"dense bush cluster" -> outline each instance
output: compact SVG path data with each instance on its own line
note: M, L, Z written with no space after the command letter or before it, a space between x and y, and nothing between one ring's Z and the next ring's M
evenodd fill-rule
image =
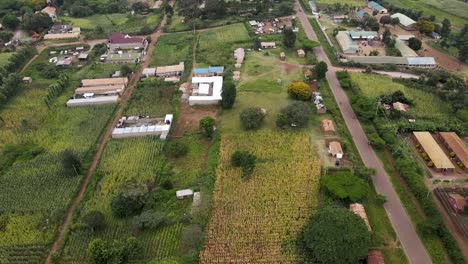
M296 100L300 100L304 101L309 100L311 99L312 93L310 88L309 85L304 82L300 81L296 81L291 83L290 83L287 88L288 95L292 98Z
M240 114L240 122L243 129L248 130L252 130L260 128L262 124L265 114L264 110L258 107L251 107L244 109Z

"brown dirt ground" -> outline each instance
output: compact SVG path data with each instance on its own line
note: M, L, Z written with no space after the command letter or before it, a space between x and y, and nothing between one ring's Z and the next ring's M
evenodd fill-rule
M181 105L180 114L178 118L175 131L173 135L176 138L181 137L187 132L192 132L197 130L199 125L199 121L202 117L206 116L210 116L216 119L218 114L217 106L193 107L189 106L187 102L182 102Z
M282 64L287 75L289 75L291 72L292 71L298 68L300 66L293 64L291 64L283 62L280 64Z

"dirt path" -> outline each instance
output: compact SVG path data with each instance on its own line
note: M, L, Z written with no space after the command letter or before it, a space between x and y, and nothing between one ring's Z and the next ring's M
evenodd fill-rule
M118 121L122 114L126 104L132 93L142 74L143 69L149 66L151 59L150 59L154 51L157 41L161 34L162 29L166 22L166 17L165 15L160 25L155 32L150 35L152 40L147 51L147 59L142 64L138 72L134 73L130 82L121 99L121 103L112 121L108 126L104 135L103 136L91 165L88 170L86 175L81 184L78 194L76 195L67 211L65 218L59 229L56 237L45 263L50 264L52 255L58 253L66 237L69 227L72 222L74 212L82 200L89 182L98 164L104 150L104 148L107 142L111 137L113 128ZM171 0L170 5L174 5L174 0Z
M368 144L368 139L358 120L353 118L355 115L348 98L346 94L341 87L336 76L337 68L331 66L331 64L322 47L314 48L318 60L324 61L330 66L326 76L329 82L330 87L348 128L352 136L353 140L366 167L375 168L376 174L372 179L374 185L377 193L387 196L387 201L384 206L391 223L401 243L401 244L410 264L428 264L433 262L418 235L395 190L381 162L373 150ZM296 0L296 13L302 24L307 37L311 40L317 41L317 37L310 24L306 15L301 11L299 2Z
M91 49L97 44L105 43L109 40L105 39L96 39L98 40L80 41L73 42L57 43L49 43L44 45L40 45L36 46L37 54L32 57L19 73L23 73L30 65L46 48L53 47L57 47L73 45L88 45L90 46L89 50L93 50Z

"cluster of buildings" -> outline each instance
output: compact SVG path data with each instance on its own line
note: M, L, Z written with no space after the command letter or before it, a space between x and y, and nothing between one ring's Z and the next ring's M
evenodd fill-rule
M166 114L164 118L152 118L148 116L125 116L119 119L117 126L113 129L112 134L112 138L127 138L131 137L154 136L160 136L160 139L166 140L170 130L172 124L173 118L173 114Z
M439 132L436 137L440 144L436 140L430 132L413 132L413 139L418 146L418 148L421 153L426 153L435 170L443 172L449 172L454 171L456 165L468 172L468 149L461 138L454 132ZM443 150L442 145L445 149L445 151Z
M77 60L81 61L85 61L89 58L87 57L89 56L87 52L85 52L85 47L79 46L81 47L69 48L61 49L60 51L54 50L53 50L49 52L49 56L51 56L48 61L49 63L54 64L58 67L67 67L71 66L73 62Z
M107 53L101 56L100 60L101 62L116 63L139 63L143 58L145 54L145 51L148 45L148 41L143 37L137 37L122 33L113 33L110 37L107 44L108 48Z
M364 47L371 47L380 43L380 37L377 32L369 31L339 31L336 37L336 39L342 50L343 62L349 61L366 65L366 64L381 65L394 65L403 67L420 68L433 68L437 66L434 57L419 57L417 53L407 46L405 37L400 38L396 38L396 42L395 47L400 50L402 56L362 56L362 51Z
M91 106L98 105L112 104L117 103L128 83L128 77L120 78L112 78L90 79L83 79L81 82L81 86L76 89L73 96L66 103L67 107Z
M267 34L282 33L283 28L292 28L292 23L291 19L287 18L276 18L272 19L268 19L260 22L253 20L248 22L256 34ZM298 28L293 28L293 32L298 32Z

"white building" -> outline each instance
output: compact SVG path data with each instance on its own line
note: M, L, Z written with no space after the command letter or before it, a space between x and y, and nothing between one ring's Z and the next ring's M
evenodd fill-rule
M67 106L68 107L92 106L114 104L118 102L119 98L119 96L116 95L112 96L108 96L92 97L88 97L68 100L66 104Z
M209 105L216 104L223 98L221 97L223 82L223 76L214 76L212 77L192 77L192 84L194 87L192 91L192 95L189 98L189 105Z
M119 120L117 127L113 130L112 134L112 138L125 138L132 137L151 136L155 136L159 135L162 140L166 139L171 127L173 119L173 114L166 114L165 119L159 118L141 118L137 116L123 117Z

